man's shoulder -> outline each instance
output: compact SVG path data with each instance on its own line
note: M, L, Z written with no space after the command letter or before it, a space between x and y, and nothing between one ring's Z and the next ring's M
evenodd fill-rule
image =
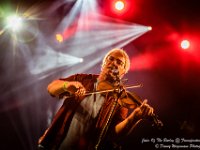
M73 78L75 80L73 81L86 82L91 82L89 81L93 82L96 82L98 77L98 75L94 74L75 74Z
M83 73L81 74L76 74L77 79L78 78L87 79L97 79L99 75L95 74L87 74Z
M83 74L74 74L64 78L60 78L60 80L73 81L77 81L88 80L92 80L96 81L99 75L95 74L87 74L81 73Z

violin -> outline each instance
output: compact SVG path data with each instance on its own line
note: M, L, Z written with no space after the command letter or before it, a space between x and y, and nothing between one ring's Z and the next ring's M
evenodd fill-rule
M159 129L161 129L163 126L163 124L161 120L159 120L158 115L155 114L155 112L150 116L150 120L152 121L152 126L154 126L158 128ZM129 96L132 101L134 101L139 107L141 105L143 101L142 100L139 96L134 93L128 92L127 91L128 96L128 98Z
M143 101L136 93L130 92L129 91L123 92L124 91L127 89L131 88L135 88L142 87L142 84L135 85L125 86L121 84L115 85L116 84L112 84L107 81L102 81L98 83L97 88L98 93L114 92L121 93L119 99L119 103L122 105L131 109L133 109L141 105ZM153 123L152 126L156 126L159 130L160 129L164 126L163 125L162 121L158 119L158 114L157 116L154 112L150 117ZM123 94L126 93L126 95ZM137 106L136 105L137 103Z

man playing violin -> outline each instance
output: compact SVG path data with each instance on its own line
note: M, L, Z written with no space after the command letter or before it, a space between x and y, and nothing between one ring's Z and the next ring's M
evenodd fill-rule
M134 99L134 97L130 97L128 93L122 84L121 80L128 71L130 66L130 61L126 52L121 49L113 49L107 53L103 60L100 75L86 74L76 74L69 77L53 81L49 84L47 89L51 96L59 98L59 99L64 98L63 104L55 116L50 126L39 140L39 149L56 150L67 150L104 149L102 150L111 149L117 149L117 142L138 124L138 122L152 115L153 113L153 108L148 105L146 99L139 105L132 101L132 107L133 111L128 116L129 105L126 105L126 99ZM105 92L106 89L116 89L112 91ZM96 91L105 91L101 93ZM88 92L93 94L87 94Z

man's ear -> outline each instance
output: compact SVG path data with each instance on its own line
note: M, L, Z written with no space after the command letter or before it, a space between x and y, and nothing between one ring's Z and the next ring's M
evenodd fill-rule
M102 63L101 67L101 71L102 71L105 65L105 63Z
M106 64L106 61L104 61L103 63L102 61L101 69L102 71L102 67L103 69Z

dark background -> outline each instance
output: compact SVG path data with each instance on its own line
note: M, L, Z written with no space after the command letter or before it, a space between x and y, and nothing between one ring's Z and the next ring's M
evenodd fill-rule
M144 54L149 54L155 59L153 66L147 69L141 68L130 71L126 76L129 80L129 83L133 83L142 82L144 86L142 89L137 89L136 92L143 98L147 98L149 103L153 106L159 117L165 125L161 131L151 126L150 122L143 123L141 127L128 137L122 142L128 150L136 147L154 149L154 145L151 143L141 144L141 138L169 138L173 139L177 138L200 139L199 119L200 115L199 106L200 108L200 77L200 56L199 35L200 31L199 0L137 0L130 2L132 6L125 15L117 15L109 11L109 0L99 0L98 3L102 13L108 16L115 17L131 22L151 26L153 30L130 43L124 47L133 61L138 56ZM46 87L49 82L59 76L56 72L44 78L36 76L31 76L30 72L26 69L26 62L28 59L22 58L23 54L18 54L13 57L13 51L9 41L9 37L6 32L0 36L0 99L0 149L4 150L19 149L36 149L37 141L47 127L48 117L48 110L55 110L56 101L47 94ZM56 25L54 16L63 18L68 12L73 3L69 4L62 9L56 10L52 14L40 13L48 19L48 26L45 28L39 20L38 22L40 29L45 35L48 31L49 36ZM20 3L25 8L42 2L40 1L18 1L1 1L0 6L9 5L15 8ZM189 51L182 51L179 46L180 41L186 37L193 42ZM47 12L49 7L55 3L52 1L44 1L40 11ZM84 72L98 73L96 68L100 68L100 63ZM30 45L34 47L34 40ZM136 51L132 51L133 46ZM1 28L3 26L1 20ZM16 54L18 52L16 47ZM200 143L195 144L200 145Z

